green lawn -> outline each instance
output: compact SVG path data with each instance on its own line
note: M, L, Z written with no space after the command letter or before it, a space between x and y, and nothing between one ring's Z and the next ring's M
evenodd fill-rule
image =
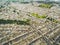
M42 4L37 7L48 8L50 8L54 5L50 4Z
M31 15L37 18L46 18L48 16L46 15L40 15L36 13L32 13Z

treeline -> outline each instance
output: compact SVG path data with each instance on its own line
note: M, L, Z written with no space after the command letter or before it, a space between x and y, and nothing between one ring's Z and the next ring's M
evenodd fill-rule
M28 20L24 21L20 20L8 20L0 19L0 24L13 24L24 25L29 25L29 21Z

